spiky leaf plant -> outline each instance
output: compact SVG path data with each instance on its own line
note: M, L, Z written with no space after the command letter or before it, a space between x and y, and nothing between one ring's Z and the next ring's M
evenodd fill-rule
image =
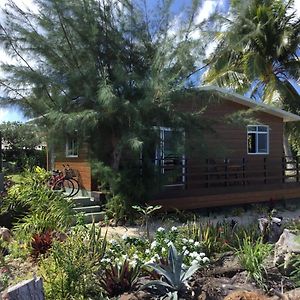
M168 297L168 299L177 299L181 296L185 295L188 287L187 282L192 275L199 269L199 265L193 264L188 268L185 268L183 262L184 252L179 255L173 243L169 248L168 255L168 260L167 265L160 265L153 263L148 263L147 266L153 269L155 272L161 276L161 280L155 280L148 283L143 286L142 289L150 288L150 291L163 297Z

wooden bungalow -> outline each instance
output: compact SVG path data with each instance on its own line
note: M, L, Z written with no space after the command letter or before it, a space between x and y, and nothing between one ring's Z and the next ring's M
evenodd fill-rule
M171 143L173 133L172 128L160 127L160 140L153 162L159 169L159 173L164 183L162 189L150 203L155 204L160 204L167 208L188 209L259 202L272 200L291 199L300 199L299 166L299 157L286 157L283 150L284 132L284 123L300 121L300 116L288 112L262 103L218 87L207 86L199 89L199 96L195 96L180 102L178 109L185 112L195 112L203 108L203 98L213 96L219 100L211 103L204 112L204 117L213 120L213 133L205 135L206 144L210 151L204 156L199 154L196 149L187 155L184 151L179 155L173 153ZM88 146L78 148L77 141L73 139L66 142L66 148L56 154L55 167L62 170L62 164L68 164L78 171L82 180L82 188L91 191L91 168L88 158ZM252 110L253 124L239 124L225 122L225 119L239 112L244 112ZM191 141L198 136L189 136L182 134L185 139Z

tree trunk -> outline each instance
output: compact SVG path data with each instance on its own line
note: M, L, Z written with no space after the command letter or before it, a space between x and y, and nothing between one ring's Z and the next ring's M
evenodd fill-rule
M286 156L290 156L288 157L292 158L292 154L291 147L289 143L288 138L285 127L284 129L283 134L283 141L284 155Z
M122 152L122 149L119 144L119 139L117 137L113 136L111 141L112 147L112 158L111 165L112 169L116 171L120 169L119 168Z

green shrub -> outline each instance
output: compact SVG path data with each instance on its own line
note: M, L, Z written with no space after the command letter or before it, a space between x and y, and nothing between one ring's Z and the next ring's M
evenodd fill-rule
M38 167L33 172L25 171L8 191L8 195L4 200L1 209L2 212L13 212L19 215L18 221L14 228L15 233L21 240L30 242L33 235L46 232L47 230L54 231L65 231L72 224L74 217L73 205L72 201L65 198L62 195L51 190L47 187L46 182L49 177L49 173Z
M241 264L252 278L260 287L265 289L267 288L266 283L266 278L267 274L263 264L265 259L271 254L272 246L269 244L265 244L262 242L262 238L255 240L251 237L245 234L244 238L240 242L239 247L236 252Z
M115 195L109 199L106 205L107 213L109 217L114 219L117 224L120 221L125 219L128 213L128 212L124 198L120 195Z
M300 255L296 255L293 259L293 272L291 273L291 277L295 283L296 285L296 287L300 287Z
M48 299L64 300L69 299L79 300L80 299L105 299L102 294L101 288L97 278L103 269L100 262L106 250L106 236L101 237L101 231L96 229L94 223L91 228L77 227L70 235L65 242L54 242L51 249L48 257L41 261L40 272L44 280L44 285L46 297Z

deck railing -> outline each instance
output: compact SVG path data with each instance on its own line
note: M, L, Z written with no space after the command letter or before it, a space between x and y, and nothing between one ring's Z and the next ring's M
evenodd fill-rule
M240 186L268 184L299 182L300 175L299 168L300 156L285 156L277 159L265 157L259 157L235 159L228 158L220 159L212 159L189 161L189 159L177 157L170 157L163 159L156 159L155 164L159 170L159 174L163 186L168 187L182 187L186 189L193 188L206 188L217 187Z

